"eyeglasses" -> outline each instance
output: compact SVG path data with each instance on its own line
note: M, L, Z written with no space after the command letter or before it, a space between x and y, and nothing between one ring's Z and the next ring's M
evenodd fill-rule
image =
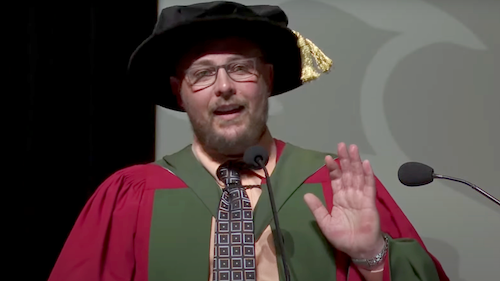
M209 87L215 83L220 68L224 68L229 77L236 82L256 82L259 75L257 69L257 58L245 58L232 61L227 64L215 66L208 66L204 65L190 67L185 73L185 77L188 83L191 84L194 90L200 90Z

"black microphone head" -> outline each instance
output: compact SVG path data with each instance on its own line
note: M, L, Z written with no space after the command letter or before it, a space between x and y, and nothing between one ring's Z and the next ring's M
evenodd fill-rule
M417 162L407 162L400 167L398 171L398 175L399 181L403 184L407 186L419 186L427 184L433 181L434 177L434 172L433 168L421 163Z
M260 160L264 166L268 163L269 159L269 155L267 151L264 147L260 146L252 146L245 151L243 159L246 164L250 166L250 168L255 169L260 169L264 168L259 164Z

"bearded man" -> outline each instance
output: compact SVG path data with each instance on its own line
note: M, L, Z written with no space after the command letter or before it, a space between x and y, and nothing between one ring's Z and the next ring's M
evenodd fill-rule
M132 166L116 172L100 185L80 215L51 274L50 281L167 280L254 280L263 281L294 280L350 281L361 280L448 280L440 264L427 250L415 230L379 180L374 176L370 163L361 159L356 145L338 144L337 155L305 149L272 137L267 125L269 97L285 93L319 77L320 73L327 72L333 63L311 41L287 27L288 18L279 7L266 5L246 6L231 2L211 2L185 6L174 6L163 10L153 33L133 54L129 67L132 75L144 83L143 93L159 106L187 113L194 133L193 142L181 150L150 164ZM262 147L268 156L265 167L271 176L268 183L264 169L253 169L242 160L247 150L255 146ZM268 188L271 183L278 212L279 228L274 218Z

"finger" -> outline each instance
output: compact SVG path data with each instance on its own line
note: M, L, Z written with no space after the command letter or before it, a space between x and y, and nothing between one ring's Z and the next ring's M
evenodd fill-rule
M327 168L328 168L331 179L334 180L342 177L342 173L341 169L338 163L329 155L328 154L325 158L325 163Z
M361 189L363 188L365 184L364 180L365 172L364 174L363 164L360 157L358 147L355 145L350 145L349 152L350 158L350 162L352 174L352 181L353 187L357 189Z
M331 182L331 187L334 194L340 190L341 190L343 185L342 182L342 171L338 162L334 160L331 156L326 156L325 159L326 166L328 167L329 171L329 175Z
M346 148L346 144L344 142L340 142L342 143L339 143L337 149L338 153L338 157L340 160L345 159L349 159L349 156Z
M360 174L364 174L362 163L362 161L359 154L359 150L357 146L353 144L349 146L349 157L351 166L353 171Z
M329 212L327 210L318 197L313 194L309 193L308 193L304 195L304 200L308 206L310 210L314 216L319 226L321 227L324 223L330 216Z
M342 171L342 182L345 187L350 187L351 185L351 174L350 157L347 151L346 145L343 142L338 144L338 150L339 160Z
M369 186L373 188L373 193L376 194L376 186L374 173L370 163L369 160L364 160L363 163L364 176L365 186Z

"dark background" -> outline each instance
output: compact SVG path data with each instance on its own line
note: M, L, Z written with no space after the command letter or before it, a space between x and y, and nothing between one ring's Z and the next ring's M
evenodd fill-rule
M154 161L154 145L155 107L145 99L138 86L133 84L127 75L127 65L130 56L137 46L152 32L157 16L157 0L125 0L121 1L33 1L28 3L25 26L26 43L23 64L18 64L24 76L21 106L16 115L19 124L15 136L23 148L25 162L22 174L19 178L17 199L21 217L14 233L24 234L24 239L21 263L30 265L16 275L15 280L46 280L73 225L84 204L103 180L119 169L136 164Z

